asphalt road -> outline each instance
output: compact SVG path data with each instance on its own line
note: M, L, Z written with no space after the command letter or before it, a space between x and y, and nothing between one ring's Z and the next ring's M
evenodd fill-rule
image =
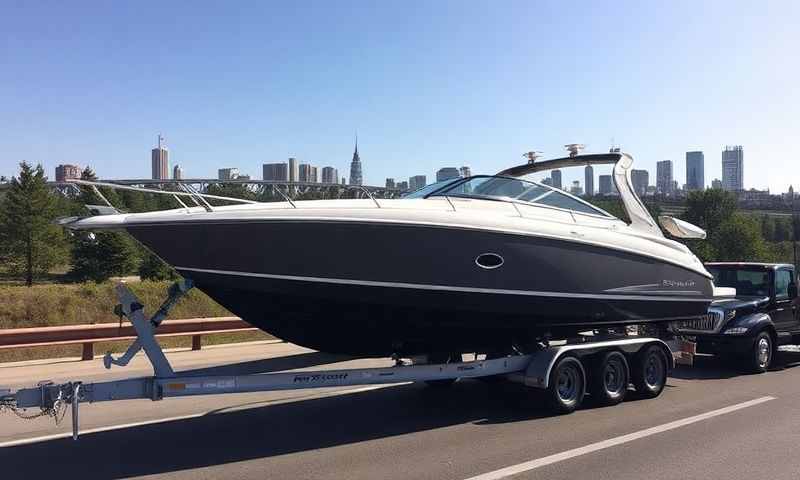
M444 391L411 384L366 389L359 387L169 399L158 402L138 400L84 406L81 411L83 434L78 442L52 436L69 431L68 421L56 428L49 419L24 421L7 414L0 417L0 469L7 478L56 478L109 479L155 476L196 480L208 478L269 478L468 479L472 478L623 479L697 478L729 480L743 478L800 479L800 381L799 354L782 354L790 364L763 375L741 375L716 359L704 359L697 367L676 369L662 396L651 400L631 399L616 407L582 409L568 416L553 416L536 405L535 397L518 385L490 385L477 381L463 381ZM168 354L176 369L193 369L238 362L254 371L388 365L388 360L353 361L282 344L260 344ZM128 369L106 374L100 361L0 367L0 385L23 386L41 378L97 380L148 373L146 364L139 358Z

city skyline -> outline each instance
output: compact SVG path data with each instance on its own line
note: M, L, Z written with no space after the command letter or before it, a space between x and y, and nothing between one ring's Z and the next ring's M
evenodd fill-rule
M800 183L800 170L789 153L800 124L800 91L794 84L800 67L789 61L800 38L792 20L800 13L800 3L783 1L768 8L739 1L721 8L711 3L677 2L661 5L624 2L608 6L585 2L565 5L513 2L503 9L480 4L414 2L355 8L319 3L312 6L241 4L223 11L206 4L160 4L158 19L146 14L147 8L15 3L3 11L8 21L0 69L15 73L0 85L2 138L0 142L0 175L15 175L19 162L42 163L49 173L59 163L88 164L108 178L141 177L141 146L151 144L154 130L168 137L171 161L180 163L190 177L212 177L221 162L238 163L241 171L257 176L261 164L284 160L289 156L337 167L345 177L355 128L363 138L364 184L381 185L386 177L403 178L425 173L429 179L441 165L470 165L474 173L494 173L517 163L520 153L536 147L547 157L560 156L564 143L585 142L588 151L603 152L614 142L635 157L635 168L655 171L656 160L673 159L675 179L685 179L685 151L706 152L706 181L722 177L718 149L730 143L745 145L748 166L745 179L746 187L779 191ZM295 25L317 25L314 34L295 38ZM625 24L625 35L607 35L609 21ZM582 172L565 172L564 185L582 177ZM454 71L470 73L453 83ZM92 28L65 29L65 25L88 25ZM35 23L45 35L27 28Z
M727 180L714 179L706 183L704 175L705 166L704 151L686 151L686 183L682 185L673 177L674 162L668 159L657 162L655 186L649 184L649 171L642 169L632 169L631 176L635 191L641 196L652 194L673 195L699 189L711 188L738 189L730 186L732 179L745 188L737 190L759 194L771 191L749 188L743 184L744 158L743 147L739 145L723 147L721 154L723 167L727 166ZM305 161L298 166L296 157L289 157L287 162L265 163L261 165L261 179L273 181L293 181L330 184L338 182L338 169L331 166L316 166ZM593 167L586 165L583 170L583 182L579 179L571 180L571 186L567 188L568 183L562 183L562 169L549 171L551 177L536 179L543 183L568 191L581 191L580 195L593 195L595 178ZM157 146L151 150L153 177L163 169L170 169L167 150L163 136L159 133ZM395 181L395 177L386 177L385 182L386 188L412 191L427 185L426 175L411 175L408 179ZM458 177L467 177L472 174L470 166L438 168L434 178L438 181ZM216 178L220 180L247 180L256 178L248 174L241 174L238 167L218 168ZM78 178L81 167L73 164L59 164L55 170L56 181L63 181L67 178ZM355 163L360 175L361 163L356 139L351 166L351 175ZM174 179L185 179L183 168L176 164L172 169ZM608 194L608 187L597 190L600 195ZM342 185L353 184L342 177ZM291 176L292 169L298 172ZM722 176L726 178L724 167ZM776 193L786 193L779 189ZM793 188L789 185L787 192Z

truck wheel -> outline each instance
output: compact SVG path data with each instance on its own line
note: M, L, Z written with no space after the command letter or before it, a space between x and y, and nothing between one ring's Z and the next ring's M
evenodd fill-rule
M608 406L617 404L623 401L626 395L629 382L630 373L628 363L626 357L621 353L616 351L612 351L604 354L596 368L592 371L590 387L591 398L596 404Z
M660 395L666 384L668 365L666 354L658 345L650 345L637 354L634 360L632 376L632 381L638 393L647 398L654 398Z
M753 373L763 373L767 371L772 361L774 350L773 340L768 331L761 331L756 335L752 349L745 359L745 366L747 370Z
M546 396L547 402L552 409L559 413L570 413L579 407L583 399L586 388L586 378L585 371L581 363L577 358L570 356L564 356L557 361L551 372L549 380L549 385L546 391Z

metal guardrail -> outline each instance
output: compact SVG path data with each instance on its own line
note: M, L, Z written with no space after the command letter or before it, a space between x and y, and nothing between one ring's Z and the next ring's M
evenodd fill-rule
M136 332L132 324L102 323L101 324L75 325L10 329L0 329L0 349L76 344L83 344L82 360L92 360L94 356L94 344L100 342L136 339ZM192 336L192 350L200 350L202 335L257 330L259 330L237 317L216 317L210 318L167 320L163 321L156 332L156 336Z

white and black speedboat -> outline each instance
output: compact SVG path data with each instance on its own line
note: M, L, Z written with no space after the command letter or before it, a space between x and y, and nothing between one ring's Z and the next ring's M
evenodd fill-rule
M377 199L293 201L212 207L197 195L203 206L147 213L103 215L69 220L64 225L74 230L124 229L229 310L259 328L285 340L319 350L363 356L406 355L439 352L490 352L508 349L510 345L530 345L549 335L561 336L592 328L690 319L705 313L712 298L712 277L686 246L666 238L634 192L630 179L631 157L623 152L569 157L520 165L493 176L475 176L432 185L401 199ZM542 170L593 164L614 164L614 180L629 218L625 222L566 192L518 177ZM672 235L697 238L705 234L695 226L664 216L661 223Z

